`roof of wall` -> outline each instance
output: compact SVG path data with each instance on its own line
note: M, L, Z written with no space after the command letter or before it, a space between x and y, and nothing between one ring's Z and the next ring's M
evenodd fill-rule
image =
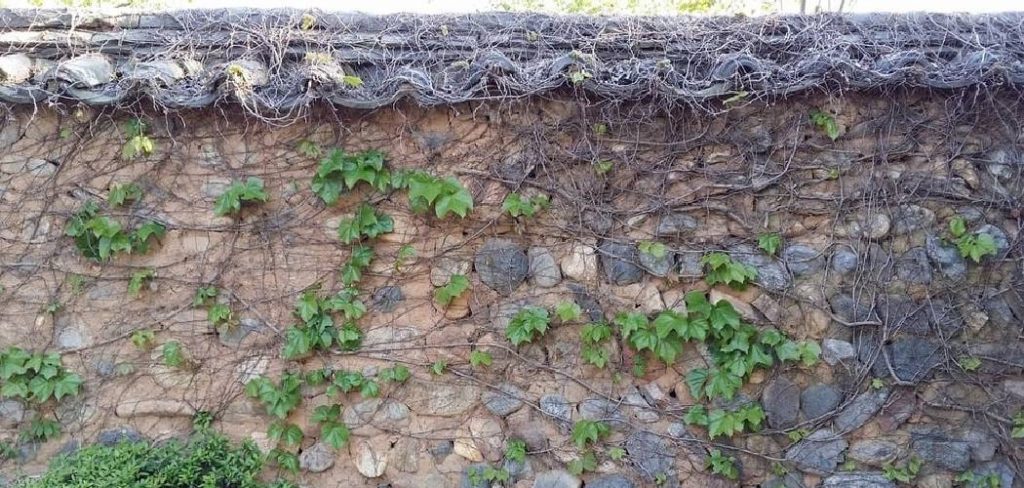
M450 16L397 15L375 16L281 9L183 11L153 14L86 14L57 10L1 10L0 24L0 99L10 104L85 103L95 105L153 105L174 109L238 103L258 113L289 113L319 101L357 109L373 109L408 97L425 106L484 100L505 100L570 93L602 100L653 100L659 103L706 106L740 98L776 99L804 92L841 92L907 87L945 90L1024 85L1024 13L977 16L935 14L734 18L596 18L497 13Z

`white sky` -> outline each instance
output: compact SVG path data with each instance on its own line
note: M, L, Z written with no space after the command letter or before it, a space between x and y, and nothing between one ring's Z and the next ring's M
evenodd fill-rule
M189 7L276 7L319 8L324 10L357 11L377 13L405 12L434 13L472 12L490 10L491 1L485 0L295 0L194 0ZM922 11L945 12L999 12L1024 10L1024 0L852 0L848 1L846 11L853 12L905 12ZM816 2L808 1L810 5Z

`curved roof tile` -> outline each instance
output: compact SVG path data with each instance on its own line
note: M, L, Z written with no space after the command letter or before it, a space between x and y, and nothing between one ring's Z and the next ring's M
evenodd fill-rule
M146 98L173 110L236 102L256 112L289 112L319 101L362 110L385 106L407 97L427 106L470 101L523 98L557 90L580 90L608 100L655 100L666 103L709 105L740 93L750 98L778 98L810 90L860 90L908 87L955 90L973 86L1021 86L1024 82L1024 14L970 15L933 14L738 18L573 17L499 13L445 16L337 14L317 11L228 9L158 13L83 14L60 10L0 10L0 100L15 104L84 102L101 106Z

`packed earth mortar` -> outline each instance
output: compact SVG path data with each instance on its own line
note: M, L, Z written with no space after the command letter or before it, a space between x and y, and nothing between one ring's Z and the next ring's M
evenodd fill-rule
M71 46L47 45L46 34L73 28L58 13L8 14L6 31L34 39L0 57L4 111L0 143L0 486L63 487L77 477L98 486L130 486L143 475L178 480L152 486L200 486L187 470L203 465L222 486L607 488L666 487L1022 486L1020 438L1024 436L1024 280L1020 238L1024 174L1019 17L713 19L680 21L509 16L449 17L358 17L291 11L251 14L234 11L82 20L83 38ZM925 24L971 33L1012 62L978 60L973 42L927 30ZM187 59L172 41L182 31L200 32L197 59ZM825 23L847 34L841 47L798 28ZM508 28L486 48L466 42L500 21ZM696 38L701 31L722 40L715 52ZM234 22L217 28L201 23L219 15ZM234 29L233 44L211 43ZM127 51L101 40L123 38Z

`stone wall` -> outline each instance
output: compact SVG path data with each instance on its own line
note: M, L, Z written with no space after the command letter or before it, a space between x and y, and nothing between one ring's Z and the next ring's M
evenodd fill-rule
M378 399L348 393L329 401L323 386L303 386L303 403L288 419L304 430L299 479L305 486L478 486L466 473L482 463L500 466L507 439L524 439L530 452L525 465L505 462L516 487L695 486L852 486L890 486L881 466L924 461L913 484L940 488L964 472L995 473L1004 487L1021 485L1019 444L1010 435L1024 399L1024 350L1019 339L1024 318L1020 233L1024 184L1019 101L1011 95L980 98L911 92L737 106L716 116L644 106L589 107L569 100L426 108L407 106L367 113L318 112L298 121L250 122L240 110L145 115L155 147L151 155L125 160L124 116L79 109L69 112L19 110L8 114L0 135L0 346L61 352L65 366L85 377L83 393L55 405L27 406L13 399L0 402L0 436L13 439L34 415L57 418L64 433L56 441L20 444L20 457L0 465L9 476L39 473L52 456L89 442L134 435L156 440L188 434L195 411L214 412L214 428L269 449L268 414L243 393L245 381L260 374L277 379L284 370L345 369L372 375L396 363L408 366L412 379L383 385ZM682 310L685 292L706 289L700 257L719 249L758 271L754 287L709 289L712 300L729 300L750 323L820 344L822 361L808 366L790 363L754 372L733 404L759 400L768 416L762 431L709 440L704 429L680 421L695 401L682 378L707 362L707 351L690 345L672 366L650 358L641 375L632 374L636 352L615 336L608 367L600 370L580 359L580 321L554 324L540 340L514 348L503 332L513 314L526 305L580 304L589 320L610 319L622 311ZM359 285L369 312L357 323L365 335L359 350L324 352L299 361L282 360L281 345L300 293L316 285L329 292L341 290L339 272L352 250L337 239L338 222L367 198L394 219L394 230L372 242L376 257ZM385 150L389 168L416 168L459 179L474 197L475 208L465 220L412 213L404 192L380 194L363 187L326 207L309 189L319 159L299 152L303 139L325 149ZM149 252L98 262L85 259L62 230L87 200L104 201L113 183L135 182L145 193L140 201L103 211L129 225L151 218L166 224L167 232ZM597 467L577 478L561 470L581 454L569 436L573 421L601 418L614 428L600 446ZM263 179L271 199L234 217L216 217L213 203L231 181L254 176ZM320 431L309 418L315 406L339 401L353 436L336 454L317 441ZM976 263L956 251L948 225L961 217L972 234L991 235L998 251ZM199 286L216 285L238 323L218 332L192 300ZM512 191L551 196L551 206L533 218L512 219L500 207ZM735 483L704 468L713 447L735 457L742 475ZM454 274L468 275L471 289L445 309L432 296ZM165 367L158 345L179 340L191 367ZM815 108L834 112L840 134L834 142L807 117ZM132 274L147 267L156 273L137 296L127 292ZM783 236L777 257L758 249L758 237L769 232ZM156 349L142 350L129 340L138 329L154 330ZM635 249L638 242L663 242L670 252L659 260ZM476 368L468 362L471 350L489 351L494 364ZM396 262L404 246L415 248L415 256ZM449 365L441 376L429 371L438 360ZM607 454L616 445L626 451L621 460Z

